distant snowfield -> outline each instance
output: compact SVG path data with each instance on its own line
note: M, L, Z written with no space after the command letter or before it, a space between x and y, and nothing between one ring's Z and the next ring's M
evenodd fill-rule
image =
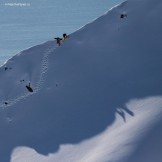
M61 46L57 46L55 41L49 41L25 50L11 58L5 65L0 68L0 110L0 147L0 161L5 162L34 162L38 161L43 162L98 162L161 162L162 156L162 142L161 138L162 134L162 76L162 54L161 40L162 18L158 16L161 12L162 4L160 0L129 0L115 7L102 16L72 34ZM29 92L26 87L30 83L34 93Z

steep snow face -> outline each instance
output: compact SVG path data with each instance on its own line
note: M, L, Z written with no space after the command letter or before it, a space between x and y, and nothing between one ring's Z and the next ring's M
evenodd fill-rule
M0 101L1 99L0 106L3 107L10 106L18 102L18 101L27 97L30 95L25 87L25 86L30 84L35 89L34 92L35 93L40 89L44 81L46 72L47 72L48 68L48 57L50 54L55 48L54 44L51 42L47 42L47 43L40 45L34 47L24 51L19 54L15 56L11 59L0 69L1 71L0 76L4 79L0 81L1 90L0 95Z
M159 150L162 150L162 145L161 140L162 130L159 126L162 122L162 92L161 87L162 79L161 74L162 48L160 42L162 39L161 31L162 27L162 18L157 16L161 13L162 3L160 0L149 0L145 1L139 0L130 0L112 9L107 13L74 33L65 41L59 47L55 46L55 42L51 41L24 51L10 60L1 68L0 93L1 104L0 115L0 143L3 147L0 148L0 161L7 162L11 160L13 162L34 161L51 162L55 161L60 162L66 161L75 162L104 162L108 161L119 162L141 162L145 161L150 162L154 161L161 162L162 156ZM28 92L25 86L30 82L34 92L32 93ZM151 149L152 143L154 150Z

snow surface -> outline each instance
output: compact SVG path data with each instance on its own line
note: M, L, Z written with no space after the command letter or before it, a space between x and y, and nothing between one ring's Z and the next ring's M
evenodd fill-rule
M113 8L104 15L93 21L74 33L58 47L55 41L50 41L26 50L16 55L0 68L0 161L5 162L35 162L39 161L44 162L129 162L162 162L162 130L161 126L162 122L162 76L161 78L162 70L162 51L161 40L162 18L159 16L161 12L162 4L161 0L129 0ZM30 83L34 91L32 94L24 87ZM120 14L127 14L127 17L120 19Z

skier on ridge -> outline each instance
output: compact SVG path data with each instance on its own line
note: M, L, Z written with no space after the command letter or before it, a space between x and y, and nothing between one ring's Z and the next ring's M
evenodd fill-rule
M57 37L53 39L56 39L56 42L60 47L62 38Z
M63 40L65 40L70 37L65 33L63 35Z

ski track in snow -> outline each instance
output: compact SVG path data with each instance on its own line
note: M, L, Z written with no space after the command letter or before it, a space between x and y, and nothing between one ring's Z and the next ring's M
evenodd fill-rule
M16 97L9 100L1 101L0 102L0 106L1 108L5 108L11 106L24 99L25 99L30 96L37 93L40 90L44 83L46 78L47 70L48 72L49 61L48 59L50 54L56 49L56 47L54 48L52 47L54 46L50 47L49 47L45 53L42 59L41 65L40 76L38 82L37 81L34 85L33 83L33 87L35 87L33 92L32 93L25 90L25 89L24 87L24 92L20 95L16 96ZM4 103L6 102L7 104Z

